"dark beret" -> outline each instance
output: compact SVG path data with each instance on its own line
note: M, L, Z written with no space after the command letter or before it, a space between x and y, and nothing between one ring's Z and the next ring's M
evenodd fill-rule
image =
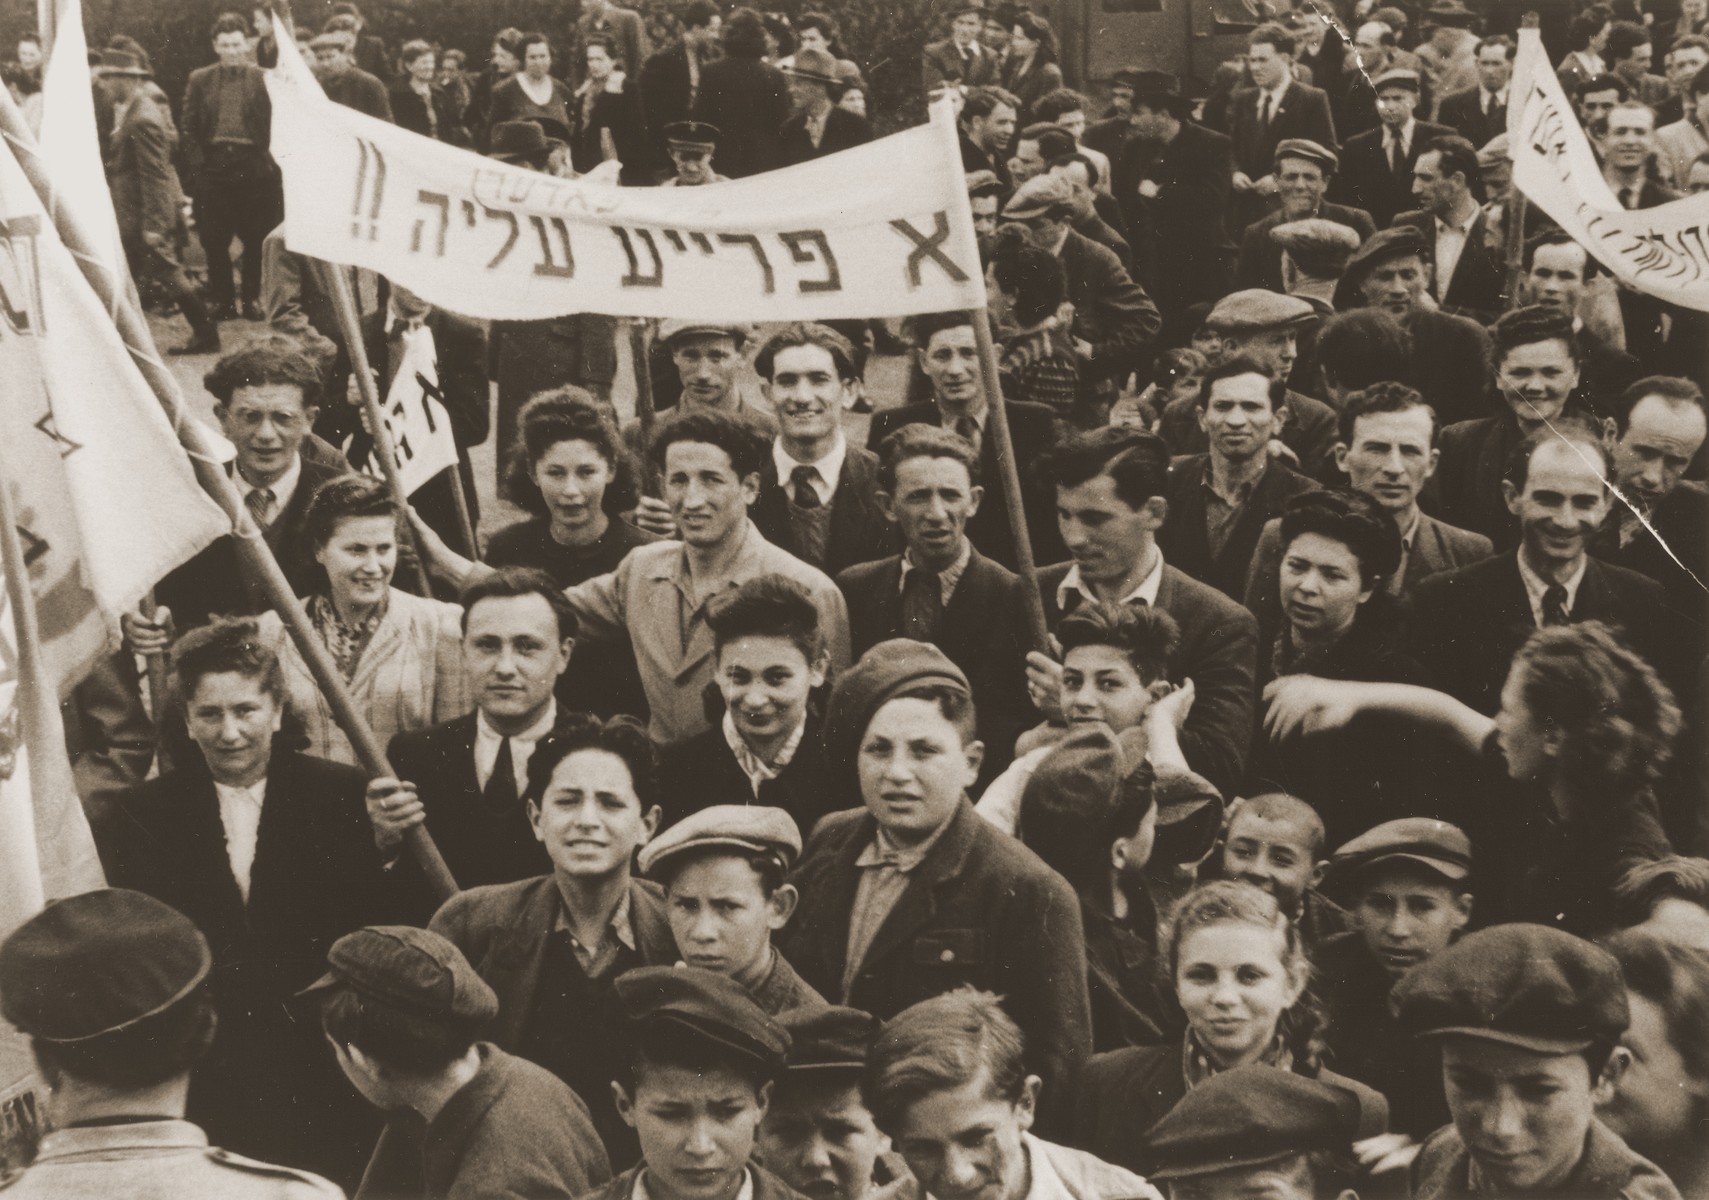
M853 764L857 746L873 716L888 701L907 689L941 685L971 698L971 689L965 673L934 645L898 637L872 646L833 686L826 712L826 741L833 763Z
M786 1067L790 1074L803 1073L860 1072L881 1025L875 1016L854 1008L831 1005L815 1005L786 1011L777 1017L791 1038Z

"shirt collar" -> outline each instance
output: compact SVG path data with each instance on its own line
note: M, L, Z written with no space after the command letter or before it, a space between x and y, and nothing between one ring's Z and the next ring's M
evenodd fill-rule
M1398 140L1403 147L1410 147L1412 141L1415 134L1417 122L1415 117L1409 117L1405 124L1397 130L1391 126L1385 126L1385 143L1392 142Z
M1434 218L1436 229L1439 234L1443 232L1453 232L1468 237L1472 227L1481 211L1475 205L1465 220L1457 225L1444 220L1439 216Z
M273 492L275 521L287 506L299 484L302 472L301 450L292 458L285 472L278 480L266 486ZM245 497L259 489L245 478L242 472L234 467L232 473L241 496Z
M803 740L806 726L805 720L798 724L780 749L774 760L768 763L752 750L736 727L732 713L726 708L722 722L723 736L757 796L760 785L764 782L776 779L791 763Z
M638 948L631 916L631 896L630 887L626 886L608 924L607 928L622 946L635 952ZM573 938L573 929L569 921L567 907L560 892L560 901L554 928L569 933Z
M1270 468L1270 462L1266 461L1263 469L1238 487L1236 498L1231 501L1215 487L1213 466L1211 456L1207 454L1203 465L1202 487L1224 503L1232 506L1246 503Z
M1260 93L1260 105L1262 101L1262 97L1266 95L1270 98L1271 104L1272 117L1282 101L1292 81L1291 69L1276 86Z
M1137 600L1155 607L1163 575L1164 560L1161 549L1157 547L1155 563L1152 569L1141 582L1120 599L1122 604L1130 604ZM1083 583L1077 562L1071 566L1058 587L1056 594L1057 611L1067 612L1067 600L1072 595L1078 595L1088 602L1095 599L1093 592Z
M1505 107L1508 102L1509 89L1505 86L1495 93L1490 91L1479 84L1480 98L1486 98L1492 100L1495 104Z
M945 599L951 594L970 563L972 551L971 541L964 536L960 553L954 562L939 572ZM899 582L899 591L905 588L907 578L910 572L920 568L913 562L910 551L905 549L901 559L901 568Z
M1521 547L1516 556L1519 573L1535 615L1542 613L1545 593L1553 584L1532 570ZM1576 595L1588 567L1588 554L1581 557L1578 565L1573 574L1561 584L1566 592L1565 610L1570 613L1576 605Z
M1051 1161L1042 1141L1029 1132L1024 1132L1022 1136L1023 1149L1027 1156L1029 1169L1029 1188L1023 1200L1074 1200L1074 1193L1067 1188Z
M777 470L780 483L787 484L796 468L802 466L812 467L820 477L814 485L822 501L827 501L834 492L847 454L847 441L843 433L839 430L832 447L822 458L809 463L802 463L791 457L785 449L781 436L773 440L773 460Z
M258 808L263 805L266 789L266 778L264 777L249 787L238 787L215 782L216 793L223 803L247 802Z
M1422 522L1422 511L1415 506L1411 522L1406 530L1401 535L1401 539L1405 547L1410 551Z
M953 815L939 828L917 845L897 848L882 825L876 827L874 839L858 857L855 866L862 868L887 866L902 874L909 874L920 865L955 820L957 815Z
M652 1200L646 1181L646 1171L644 1165L637 1175L631 1193L631 1200ZM754 1200L755 1189L753 1172L744 1168L742 1184L733 1200Z
M531 744L537 742L552 730L557 718L556 698L550 700L541 717L532 725L520 733L508 735L500 733L491 724L485 713L477 708L477 722L476 726L477 740L481 742L494 743L507 739Z

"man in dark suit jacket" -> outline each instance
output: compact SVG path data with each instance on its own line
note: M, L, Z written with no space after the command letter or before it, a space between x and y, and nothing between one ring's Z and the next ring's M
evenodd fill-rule
M804 979L828 999L886 1018L922 1000L968 984L997 994L1025 1035L1028 1067L1044 1079L1044 1124L1065 1111L1072 1079L1091 1047L1083 933L1078 903L1070 886L1031 852L978 816L964 794L978 760L975 752L965 772L915 775L921 798L901 814L878 792L889 772L874 777L863 808L833 814L818 824L790 878L803 899L779 946ZM967 755L972 731L942 715L950 700L921 702L902 695L923 683L971 704L968 680L936 647L898 640L878 645L837 682L827 714L832 759L852 771L858 749L876 723L898 719L884 710L905 704L918 711L919 736L959 742L954 748ZM892 847L918 860L896 869L878 858Z
M1482 321L1491 320L1505 308L1505 264L1500 251L1489 244L1484 210L1472 193L1471 180L1478 178L1476 154L1465 140L1454 135L1428 143L1414 167L1414 191L1425 207L1396 215L1393 225L1418 228L1432 252L1432 293L1444 311ZM1449 229L1460 246L1457 257L1450 269L1444 259L1449 247Z
M1052 486L1063 537L1074 559L1039 570L1038 579L1049 627L1084 603L1153 604L1172 615L1181 635L1166 672L1171 682L1194 681L1195 699L1178 739L1190 766L1228 795L1241 781L1253 727L1256 622L1241 605L1169 564L1158 550L1157 532L1166 519L1168 449L1157 436L1124 429L1104 429L1067 438L1041 465ZM1029 684L1042 706L1057 695L1060 665L1036 651L1028 656Z
M428 927L454 943L498 997L499 1011L488 1034L494 1043L553 1071L585 1101L615 1170L625 1169L639 1159L639 1142L617 1112L609 1084L627 1067L622 1036L626 1016L611 983L633 967L674 964L678 958L660 887L631 876L633 854L651 835L660 817L652 788L637 772L651 756L642 731L625 717L606 723L582 715L536 746L529 768L547 782L541 795L528 797L529 814L553 864L552 874L458 892L435 914ZM594 779L578 774L589 760L620 759L642 791L619 792L621 803L592 814ZM577 831L590 826L598 832L584 841ZM586 805L573 800L587 789Z
M1247 227L1242 237L1236 276L1240 288L1262 288L1277 292L1285 291L1282 270L1283 247L1270 237L1270 231L1282 223L1313 218L1335 222L1353 229L1362 242L1377 230L1372 216L1362 209L1326 202L1325 198L1340 162L1334 151L1311 142L1289 139L1278 146L1274 170L1281 199L1281 208Z
M1341 150L1341 166L1334 193L1340 202L1366 210L1379 228L1388 226L1398 213L1412 206L1414 166L1425 147L1435 138L1454 134L1450 127L1415 119L1420 83L1416 71L1394 69L1378 77L1378 126L1349 138Z
M1445 691L1482 713L1495 714L1512 656L1537 628L1596 619L1611 624L1671 682L1695 670L1694 647L1701 639L1689 637L1664 607L1662 585L1640 574L1592 559L1586 551L1613 502L1604 481L1611 473L1608 455L1594 426L1568 419L1532 434L1514 453L1503 489L1522 531L1519 547L1504 554L1424 581L1415 592L1413 631L1414 658L1431 666Z
M1228 289L1229 240L1224 217L1228 207L1233 169L1232 144L1228 136L1192 122L1176 76L1160 72L1142 72L1135 74L1134 112L1129 124L1132 133L1112 160L1113 187L1133 239L1146 235L1152 246L1134 246L1135 262L1155 263L1155 293L1168 335L1185 337L1185 310L1195 304L1216 299Z
M354 768L276 748L273 739L284 710L284 698L269 689L278 671L270 652L258 648L255 623L241 619L186 633L173 650L193 743L179 767L121 796L97 832L97 844L109 884L147 892L191 917L208 940L215 960L210 993L219 1016L218 1036L192 1087L190 1115L221 1145L248 1155L308 1168L348 1183L357 1177L378 1125L339 1077L316 1031L290 1019L286 1003L324 971L327 951L336 939L361 926L394 919L397 913L362 811L363 774Z
M950 38L926 44L921 55L922 87L928 96L937 88L950 84L969 88L999 83L999 63L997 55L981 43L979 36L982 26L983 6L968 0L955 0L948 15L951 21Z
M683 13L683 34L680 41L651 55L639 69L637 88L648 130L652 169L667 174L670 170L665 127L689 118L697 89L700 65L716 53L717 34L711 23L720 13L713 0L692 0Z
M794 111L781 127L782 166L793 165L852 148L872 140L872 128L865 118L836 106L833 97L840 97L844 86L837 73L837 60L828 52L810 47L797 52L791 65L783 70L788 81Z
M1232 179L1234 194L1232 229L1242 229L1268 213L1275 191L1273 173L1276 148L1284 139L1303 138L1334 150L1338 141L1327 94L1323 90L1292 79L1293 35L1278 24L1262 24L1249 35L1247 64L1256 86L1235 90L1230 103L1229 133L1232 139L1235 170Z
M848 566L881 558L893 552L897 544L895 527L878 500L878 458L871 450L849 444L842 427L842 414L851 404L857 375L854 349L842 335L822 324L794 324L776 331L757 352L754 365L777 418L778 432L760 476L760 489L749 515L768 541L833 576Z
M965 535L969 516L982 501L978 458L964 440L939 427L915 426L886 444L880 475L880 501L894 519L905 543L904 553L849 568L836 577L849 606L852 650L857 659L876 643L902 637L935 643L967 676L979 701L977 708L979 738L986 748L979 775L988 782L1012 760L1016 737L1037 720L1026 690L1025 657L1031 641L1019 577L976 551ZM910 578L935 584L938 593L919 602L910 586Z
M1277 419L1268 375L1250 359L1235 358L1208 372L1201 404L1201 420L1209 439L1209 453L1181 458L1172 465L1167 493L1169 518L1157 541L1169 562L1238 601L1244 594L1248 570L1264 524L1279 515L1287 498L1317 486L1308 478L1294 472L1269 453L1268 446Z
M968 522L968 537L985 556L1010 569L1015 567L1013 520L1003 488L973 328L967 314L944 314L916 319L910 326L916 358L933 389L933 400L875 412L869 428L868 450L879 450L888 434L907 425L932 424L957 432L979 447L981 477L992 484L978 513ZM1007 400L1004 404L1023 492L1024 519L1032 540L1035 563L1059 559L1063 554L1049 502L1032 481L1032 463L1057 440L1058 428L1055 413L1045 405Z
M1437 120L1454 128L1456 132L1480 149L1497 136L1506 132L1509 91L1516 48L1512 39L1501 34L1484 38L1478 42L1474 52L1478 84L1442 98L1437 109Z

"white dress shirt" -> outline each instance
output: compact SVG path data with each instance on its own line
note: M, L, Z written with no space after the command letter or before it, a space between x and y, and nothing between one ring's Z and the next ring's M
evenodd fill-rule
M538 741L551 731L556 719L556 699L550 702L541 718L521 733L510 736L512 764L519 796L525 789L528 763ZM484 713L477 712L475 750L476 775L480 789L484 792L496 764L505 736L493 729Z
M250 787L236 787L215 783L230 865L246 904L249 898L252 868L256 852L258 833L267 781L263 779Z
M802 464L790 456L784 448L781 437L773 440L773 458L780 484L786 488L790 487L794 470L801 466L813 467L815 474L811 484L822 505L828 506L834 497L847 450L846 438L839 430L832 449L816 462Z
M1409 116L1405 124L1398 129L1384 125L1384 154L1386 159L1390 159L1391 163L1404 160L1411 146L1416 133L1416 118ZM1393 146L1395 153L1391 157L1390 150Z
M273 483L266 486L273 492L272 520L277 520L279 515L285 510L299 485L302 473L302 462L300 453L291 457L290 464L283 475ZM248 496L259 488L246 479L241 470L234 470L232 474L240 494L247 502Z
M1437 301L1444 300L1458 264L1467 246L1471 231L1480 210L1474 206L1470 216L1460 225L1452 225L1437 217L1434 222L1435 231L1434 284Z
M1544 604L1546 591L1552 586L1552 581L1544 579L1531 569L1522 549L1517 556L1518 569L1528 597L1535 625L1543 629L1545 622ZM1587 569L1588 557L1581 559L1573 574L1561 584L1566 592L1565 609L1570 615L1576 604L1576 596Z

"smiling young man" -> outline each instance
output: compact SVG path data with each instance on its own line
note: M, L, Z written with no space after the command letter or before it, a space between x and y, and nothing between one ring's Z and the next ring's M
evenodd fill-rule
M1411 1169L1412 1195L1418 1200L1545 1197L1576 1200L1672 1200L1680 1194L1655 1166L1635 1153L1594 1116L1596 1103L1611 1096L1623 1061L1612 1055L1629 1022L1628 997L1617 961L1604 950L1561 931L1530 924L1502 924L1467 936L1400 980L1393 998L1401 1030L1440 1045L1445 1092L1453 1123L1428 1138Z
M842 596L826 575L767 541L749 517L768 452L762 432L742 418L719 411L694 409L672 416L657 429L649 453L660 478L665 501L682 540L662 541L632 550L615 571L572 588L567 594L580 622L581 637L595 641L630 640L651 711L650 734L661 747L685 741L713 725L704 708L703 691L715 678L714 638L705 618L708 606L715 595L763 574L779 574L802 584L818 609L832 670L849 663L848 613Z
M642 1161L582 1200L797 1200L797 1193L752 1159L757 1137L790 1043L789 1034L759 1007L738 984L721 975L691 967L638 969L617 980L616 990L627 1017L622 1037L625 1061L609 1085L618 1110L639 1141Z
M1066 1089L1090 1048L1090 1016L1079 905L1067 884L1027 849L981 820L966 797L982 758L968 678L934 646L899 639L875 645L835 686L826 719L833 762L858 776L864 808L831 815L817 826L792 877L803 901L780 946L806 980L829 999L887 1017L920 1000L969 984L998 992L1017 1023L1029 1032L1031 1068L1051 1083L1048 1103L1067 1102Z
M641 873L664 887L668 917L682 964L730 977L745 988L762 1009L774 1017L793 1009L823 1007L823 997L804 982L772 944L772 935L787 924L800 898L795 888L784 880L800 853L801 835L788 812L747 803L706 807L679 822L642 849L638 861Z
M1326 832L1322 818L1306 801L1279 791L1236 801L1226 826L1220 864L1221 876L1246 882L1273 895L1282 911L1298 926L1303 943L1311 950L1348 928L1349 914L1317 889L1328 866L1322 859Z
M752 511L753 521L768 541L833 576L849 566L884 557L895 550L895 529L878 500L878 459L870 450L850 445L842 427L843 413L853 405L858 374L854 347L837 331L820 324L794 324L776 331L762 346L754 359L762 391L775 413L778 429Z
M1010 761L1017 735L1037 718L1026 692L1024 662L1029 639L1019 577L977 551L965 532L984 500L978 457L964 439L951 432L925 425L905 426L884 441L878 475L879 503L895 522L905 547L903 553L849 568L836 578L849 606L854 653L863 654L875 644L900 636L934 644L962 669L981 698L979 736L987 751L980 773L988 781Z
M510 882L548 871L550 862L533 833L521 795L526 783L528 762L538 742L556 727L560 715L553 690L569 662L576 631L576 619L561 591L543 571L506 566L462 593L463 660L476 707L472 712L432 727L396 734L387 750L397 776L373 778L367 786L367 805L380 853L408 881L424 920L433 908L422 889L413 858L401 856L403 834L410 828L425 823L461 887Z
M880 1129L889 1137L927 1193L938 1200L1039 1200L1066 1195L1086 1200L1161 1200L1158 1192L1141 1177L1084 1152L1044 1140L1032 1133L1045 1081L1029 1070L1023 1034L994 994L964 987L911 1006L886 1023L869 1054L861 1091Z
M1389 1003L1394 984L1408 972L1446 949L1466 927L1473 911L1473 896L1468 882L1472 864L1472 843L1459 827L1430 818L1405 818L1383 823L1346 843L1332 855L1324 887L1347 902L1354 928L1327 940L1314 955L1318 986L1330 1019L1326 1039L1342 1072L1369 1084L1390 1100L1390 1130L1420 1142L1449 1120L1434 1054L1398 1032Z

